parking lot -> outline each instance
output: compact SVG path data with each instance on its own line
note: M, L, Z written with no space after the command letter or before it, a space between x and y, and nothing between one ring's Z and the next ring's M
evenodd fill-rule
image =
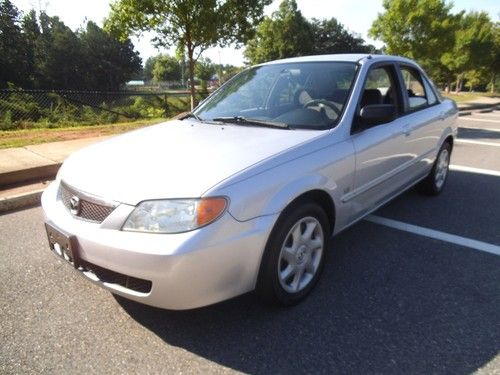
M213 306L190 311L172 312L141 305L116 297L83 279L49 251L43 225L42 210L38 207L0 216L0 373L108 373L219 373L235 371L251 373L469 373L480 369L486 373L500 373L500 110L458 118L459 138L454 147L450 175L443 194L432 199L410 190L362 221L331 240L331 252L322 278L311 296L296 307L285 309L264 307L252 293Z

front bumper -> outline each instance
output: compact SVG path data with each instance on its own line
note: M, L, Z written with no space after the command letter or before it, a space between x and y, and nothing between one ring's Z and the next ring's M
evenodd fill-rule
M99 274L80 269L80 273L98 285L126 298L157 307L172 309L190 309L215 303L254 290L265 244L278 215L267 216L244 222L237 221L227 212L215 222L205 227L189 232L177 234L163 234L128 232L118 230L134 207L122 204L101 224L91 223L74 217L62 203L58 195L59 182L56 181L49 186L42 196L42 205L47 223L63 232L74 236L79 256L82 261L131 278L151 281L151 290L146 293L130 289L123 285L100 279Z

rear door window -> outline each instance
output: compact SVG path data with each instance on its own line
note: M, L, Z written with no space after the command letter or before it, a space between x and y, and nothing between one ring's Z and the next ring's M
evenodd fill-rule
M408 105L407 111L409 112L425 108L438 102L435 95L428 84L426 90L426 83L418 70L406 66L402 66L401 69L402 78Z

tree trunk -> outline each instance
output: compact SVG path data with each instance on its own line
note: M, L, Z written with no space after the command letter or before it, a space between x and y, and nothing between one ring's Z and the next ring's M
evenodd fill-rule
M446 85L445 91L448 95L450 93L451 89L451 81L452 80L448 79Z
M461 81L460 76L457 76L455 89L455 93L457 93L458 94L460 90L460 85Z
M496 73L492 73L491 85L490 92L493 94L495 91L496 77Z
M189 80L190 86L191 106L191 110L192 110L196 107L197 103L196 99L196 95L194 79L194 62L193 57L194 49L189 41L187 46L188 52L188 60Z

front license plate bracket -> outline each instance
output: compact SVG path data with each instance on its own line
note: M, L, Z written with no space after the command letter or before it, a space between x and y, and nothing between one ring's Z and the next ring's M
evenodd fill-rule
M49 223L45 223L45 226L47 234L49 245L52 251L62 258L68 262L73 265L73 267L78 269L81 263L78 252L78 245L76 237L68 234L56 228Z

